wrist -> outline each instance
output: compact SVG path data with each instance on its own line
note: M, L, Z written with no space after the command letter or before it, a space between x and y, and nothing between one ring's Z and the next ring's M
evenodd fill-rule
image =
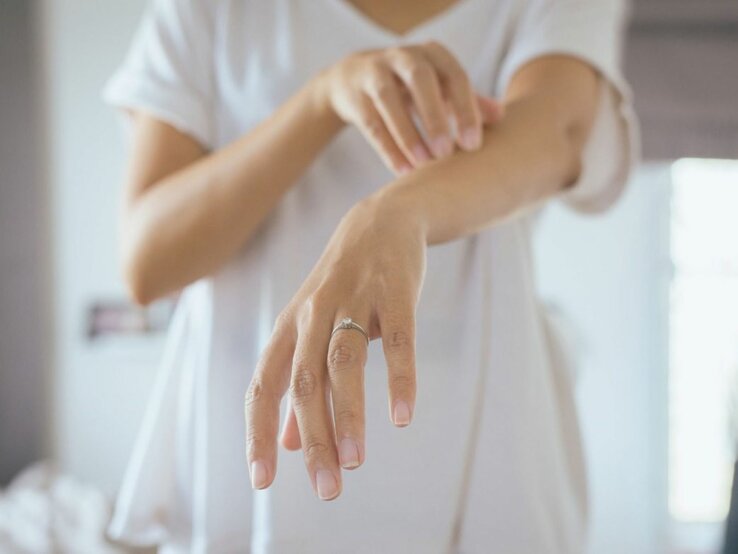
M430 230L429 221L426 216L422 199L418 198L413 187L407 186L398 180L383 187L360 202L365 208L371 212L373 218L380 223L387 222L400 223L412 233L418 236L427 244Z
M345 122L340 118L333 107L330 90L330 79L329 70L324 70L309 81L306 86L306 91L309 98L310 106L317 119L336 132L340 131L345 126Z

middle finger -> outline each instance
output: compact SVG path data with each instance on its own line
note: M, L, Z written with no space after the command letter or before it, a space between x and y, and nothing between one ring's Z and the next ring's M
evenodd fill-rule
M290 389L292 404L295 414L306 465L315 491L321 500L331 500L339 495L341 490L341 478L330 411L326 396L326 360L330 329L326 329L325 321L313 312L299 328L293 363Z
M388 72L368 85L368 93L374 103L376 110L381 116L386 126L396 143L408 159L413 161L416 167L430 160L430 155L421 136L411 118L400 88L402 86L392 72Z
M431 150L436 158L442 158L451 154L454 147L450 137L450 131L447 111L439 79L433 66L422 56L414 55L404 51L394 54L390 62L394 71L402 81L409 92L422 121Z

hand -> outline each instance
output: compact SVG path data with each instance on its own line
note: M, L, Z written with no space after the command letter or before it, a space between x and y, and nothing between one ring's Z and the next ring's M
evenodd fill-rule
M448 156L454 151L454 141L464 150L477 150L482 144L482 125L495 123L501 115L501 107L495 100L476 95L466 73L453 54L435 41L426 44L367 51L354 54L328 69L321 77L325 96L333 111L343 122L355 125L378 152L388 167L397 174L404 173L433 159ZM412 112L417 112L425 135L425 139L413 121ZM453 117L458 132L453 137L448 115Z
M425 271L426 242L423 228L404 212L400 214L383 190L357 204L344 216L315 267L303 285L278 318L272 335L261 357L246 396L247 453L253 487L261 489L269 486L275 477L280 400L289 388L294 415L290 417L298 430L308 472L317 495L324 500L334 499L341 491L341 468L352 469L363 463L365 457L363 372L367 354L367 342L362 333L353 329L340 330L331 336L332 329L345 317L350 317L365 329L371 339L381 337L388 370L390 416L395 425L404 426L410 423L414 409L416 384L415 353L415 311Z

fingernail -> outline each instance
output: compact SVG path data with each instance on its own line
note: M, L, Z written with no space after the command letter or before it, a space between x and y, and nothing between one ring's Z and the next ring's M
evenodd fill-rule
M329 500L337 496L338 492L338 487L337 482L332 472L328 470L318 470L316 473L316 484L319 498L323 500Z
M411 166L406 164L402 164L404 165L399 166L397 171L400 175L404 175L408 173L412 170Z
M410 423L411 415L409 405L404 401L400 400L395 403L393 414L393 421L396 426L406 426Z
M339 455L341 466L345 469L352 469L358 467L360 463L359 456L359 450L356 441L348 438L345 438L340 441Z
M255 489L261 489L267 486L268 478L267 470L265 464L261 461L254 461L251 465L251 473L252 487Z
M464 149L469 150L474 150L478 149L481 145L481 132L476 128L467 128L461 135L461 144Z
M430 161L431 157L426 148L423 145L419 144L413 148L413 155L417 163L421 164Z
M451 154L453 150L453 145L449 137L445 136L439 136L431 141L431 148L436 158L441 158L447 156Z

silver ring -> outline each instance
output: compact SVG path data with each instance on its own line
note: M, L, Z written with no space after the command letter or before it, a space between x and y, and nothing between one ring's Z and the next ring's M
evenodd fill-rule
M367 341L367 346L369 343L369 337L366 331L360 325L355 322L349 317L344 317L339 323L333 330L331 334L331 338L338 330L349 329L353 329L358 331L362 333Z

